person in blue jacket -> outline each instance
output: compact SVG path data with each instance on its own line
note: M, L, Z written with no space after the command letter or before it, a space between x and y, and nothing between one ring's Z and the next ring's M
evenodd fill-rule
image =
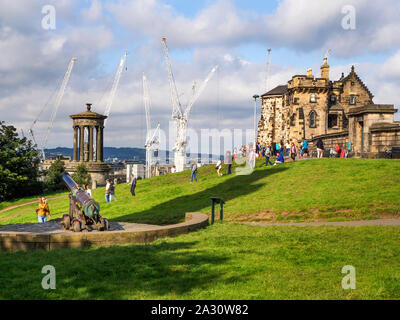
M283 152L280 152L278 155L274 164L275 165L280 163L284 163L284 159Z

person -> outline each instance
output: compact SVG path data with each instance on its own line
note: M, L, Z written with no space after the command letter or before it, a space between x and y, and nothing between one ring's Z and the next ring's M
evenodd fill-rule
M132 196L135 196L135 192L136 184L137 181L134 175L135 174L131 174L130 185L131 183L130 193L131 191Z
M176 166L174 165L171 169L171 173L176 173Z
M225 160L224 158L225 163L227 166L227 175L231 174L232 160L232 156L230 151L228 150L225 155Z
M291 144L288 142L290 141L287 141L286 146L286 155L288 158L290 154Z
M290 150L290 155L293 161L295 161L296 155L297 157L297 148L293 142L292 142Z
M277 157L279 152L280 154L280 147L279 143L277 143L275 144L275 148L276 152L275 154Z
M265 165L268 166L268 164L273 165L271 161L269 160L271 155L271 147L267 147L265 154Z
M109 195L110 193L109 199L110 203L112 200L117 201L117 199L115 197L115 185L113 180L111 180L110 183L110 190Z
M108 179L106 179L105 197L105 199L107 203L110 202L110 180Z
M341 148L339 144L338 143L333 151L331 148L330 153L331 157L335 157L339 156L341 152Z
M317 158L322 158L323 156L324 149L324 145L322 140L320 137L317 141L316 145L317 149Z
M283 149L282 152L278 153L278 155L274 164L275 165L279 164L280 163L284 163Z
M195 162L193 160L191 167L191 183L193 182L193 178L197 183L196 173L197 175L197 166Z
M222 167L222 163L221 159L218 159L215 169L217 170L218 176L222 176L222 173L220 171Z
M255 168L256 155L253 147L251 145L249 148L249 152L248 156L249 160L249 164L252 170L253 169Z
M236 146L233 150L233 160L237 159L238 157L238 152Z
M303 155L304 157L308 157L309 155L308 146L308 142L305 138L302 144L303 146Z
M92 193L91 189L89 185L87 185L86 188L86 193L91 197L92 197Z
M271 144L271 156L276 156L277 152L276 148L276 144L277 143L273 142Z
M47 220L47 216L51 216L49 208L47 199L44 198L44 197L39 197L38 199L39 201L39 205L37 209L36 208L36 212L38 219L38 223L45 223Z
M264 144L263 143L261 150L261 156L264 157L265 157L266 152L266 148Z

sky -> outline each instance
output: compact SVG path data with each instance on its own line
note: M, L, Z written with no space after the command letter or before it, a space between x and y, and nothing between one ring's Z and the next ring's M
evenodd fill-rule
M342 72L348 75L352 65L373 94L375 103L400 105L400 18L400 2L396 0L369 1L365 0L253 0L200 0L194 1L174 0L0 0L0 119L26 133L36 119L33 129L39 145L43 144L59 87L72 57L78 57L74 67L46 147L72 147L73 130L70 115L85 111L85 103L93 103L92 110L104 114L107 100L118 65L124 52L128 52L126 67L123 71L105 130L104 145L111 147L143 147L145 142L146 130L142 82L142 72L147 75L151 104L151 121L154 128L158 122L167 134L172 110L167 74L161 42L162 36L167 38L172 67L181 102L184 106L189 100L193 81L200 85L215 64L219 68L194 106L189 119L189 127L199 134L201 129L253 129L254 95L266 92L266 50L271 47L271 59L268 88L287 83L294 74L306 74L307 68L312 68L314 76L319 76L323 56L329 50L330 79L338 80ZM53 6L55 13L55 27L48 28L50 22L46 6ZM395 120L400 120L398 112Z

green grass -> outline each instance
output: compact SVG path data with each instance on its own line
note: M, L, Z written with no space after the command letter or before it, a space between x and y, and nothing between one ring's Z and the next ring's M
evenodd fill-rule
M61 249L48 252L42 251L8 253L0 252L0 298L5 299L400 299L400 228L393 227L256 227L223 223L218 223L197 232L173 238L159 240L150 245L130 245L83 249ZM56 290L42 290L41 283L44 276L41 272L43 265L53 265L56 269ZM353 265L356 270L356 290L343 290L340 283L345 275L340 272L345 265Z
M101 205L101 214L114 221L120 221L157 224L169 224L183 221L185 212L196 211L211 213L211 196L219 196L225 200L224 215L228 221L308 221L325 220L329 221L344 220L372 219L389 216L399 216L400 172L400 160L342 159L319 159L285 164L273 167L264 167L262 161L258 162L256 170L249 176L238 176L234 174L228 176L218 177L214 166L207 166L199 169L198 176L199 182L190 184L188 171L139 181L136 189L137 197L131 197L127 183L116 186L117 202L105 203L104 196L104 188L94 190L94 197ZM36 222L35 204L0 213L0 224L27 222ZM68 210L68 202L66 198L50 200L50 207L53 217L60 217Z

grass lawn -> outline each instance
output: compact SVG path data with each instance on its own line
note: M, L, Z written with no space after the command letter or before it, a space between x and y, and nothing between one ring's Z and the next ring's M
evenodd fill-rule
M121 184L116 187L117 202L105 203L104 196L104 188L94 189L94 197L101 205L101 214L113 221L119 221L158 224L169 224L183 221L185 212L196 211L211 213L211 196L219 196L225 200L224 215L228 221L288 221L347 220L370 219L400 215L400 160L370 159L317 159L308 161L300 161L266 168L262 161L258 161L256 170L250 175L246 176L233 175L218 177L213 165L198 169L198 183L189 184L189 171L137 181L136 197L131 197L128 184ZM36 222L35 209L37 205L33 204L0 213L0 224L27 222ZM49 201L52 217L61 217L68 209L68 201L65 197Z
M7 299L400 299L400 227L256 227L224 223L218 223L203 230L174 238L162 239L150 245L130 245L83 249L61 249L48 252L40 251L8 253L0 252L0 299ZM42 290L41 283L44 276L41 272L43 265L53 265L56 269L56 290ZM344 276L341 272L344 265L353 265L356 270L356 290L342 290L341 283Z

